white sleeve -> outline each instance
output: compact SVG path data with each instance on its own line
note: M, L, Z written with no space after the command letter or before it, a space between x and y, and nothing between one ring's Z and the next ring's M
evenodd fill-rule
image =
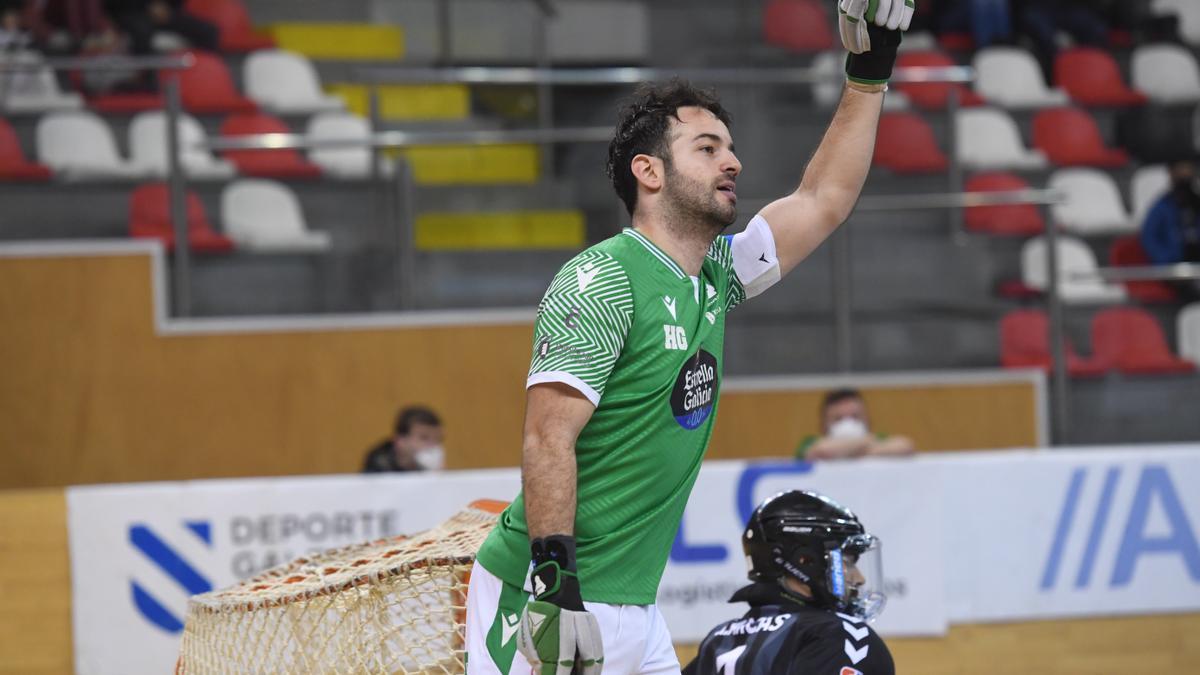
M780 280L781 275L774 237L766 220L760 215L756 215L743 232L733 235L731 243L734 270L744 289L747 298L757 296Z

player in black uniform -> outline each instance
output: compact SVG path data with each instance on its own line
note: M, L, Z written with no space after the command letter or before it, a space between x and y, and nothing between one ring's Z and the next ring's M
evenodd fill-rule
M828 498L812 492L794 490L778 494L764 501L751 516L743 535L743 547L748 561L751 584L735 592L730 602L747 602L751 609L741 618L718 625L704 640L696 658L683 671L683 675L894 675L894 663L885 642L866 624L882 610L885 598L877 589L883 585L877 538L867 533L854 513Z

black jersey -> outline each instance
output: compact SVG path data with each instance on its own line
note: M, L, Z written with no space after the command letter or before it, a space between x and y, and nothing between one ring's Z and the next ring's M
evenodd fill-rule
M886 644L866 623L854 617L806 605L784 594L778 586L768 583L756 583L740 589L729 602L748 602L751 608L742 618L719 624L704 640L695 659L683 671L683 675L894 675L894 663Z

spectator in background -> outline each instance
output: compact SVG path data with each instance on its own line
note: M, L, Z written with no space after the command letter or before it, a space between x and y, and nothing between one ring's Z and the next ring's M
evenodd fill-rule
M368 452L362 469L363 473L438 470L444 468L443 431L440 419L429 407L411 406L403 409L397 414L393 436L382 441Z
M1197 174L1196 162L1191 159L1180 159L1169 164L1171 188L1153 204L1143 223L1140 238L1144 250L1154 264L1165 265L1184 262L1200 263L1200 178ZM1200 294L1200 282L1181 282L1176 286L1185 296L1194 297Z
M183 0L104 0L104 6L110 18L129 39L130 52L138 56L153 54L153 36L158 32L175 33L188 41L192 47L209 51L217 51L219 31L216 26L187 12L183 7Z
M937 32L970 33L976 49L998 44L1011 44L1014 38L1012 24L1010 0L941 0L934 8Z
M119 37L105 13L101 0L32 0L30 18L36 40L42 50L49 53L64 54L82 53L86 55L114 52L120 48Z
M25 24L25 9L24 0L0 0L0 52L10 52L19 50L25 47L31 40Z
M1058 51L1057 33L1066 32L1076 44L1102 47L1107 44L1108 27L1103 17L1096 9L1094 0L1013 0L1013 10L1023 31L1033 42L1034 52L1042 67L1048 83L1053 83L1053 64Z
M911 440L902 436L890 436L870 431L866 402L859 391L854 389L839 389L827 393L822 403L820 414L822 435L804 437L796 451L796 459L809 461L853 458L871 456L897 456L910 455L915 451Z

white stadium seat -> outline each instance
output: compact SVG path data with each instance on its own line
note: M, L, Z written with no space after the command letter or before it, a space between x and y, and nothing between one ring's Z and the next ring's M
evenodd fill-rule
M973 64L978 74L974 90L990 103L1009 108L1035 108L1063 105L1069 102L1069 95L1061 89L1047 87L1041 69L1033 55L1028 51L1012 47L988 47L979 51L974 57Z
M284 185L275 181L260 179L243 179L230 184L223 190L221 198L221 215L224 232L235 242L239 249L258 252L289 253L317 252L329 250L331 242L329 233L308 230L299 201L293 192Z
M1177 319L1178 351L1180 356L1200 365L1200 303L1193 303L1183 308L1179 313Z
M323 148L318 147L309 150L309 159L320 167L325 175L336 178L351 179L362 179L370 176L371 150L365 147ZM307 128L307 135L314 140L347 139L367 139L371 133L369 121L351 113L332 112L319 114L310 118ZM391 174L391 164L383 160L381 168L385 176Z
M1175 14L1179 17L1180 31L1184 40L1194 45L1200 46L1200 3L1195 0L1153 0L1152 9L1156 14Z
M1041 151L1025 148L1015 121L1005 112L992 108L972 108L960 110L955 118L955 134L958 156L965 167L973 169L1042 169L1048 166L1048 160Z
M84 108L84 101L78 93L61 91L55 73L48 67L43 66L34 69L0 72L0 109L9 112L40 112L60 110L77 110ZM32 66L42 63L41 55L31 52L17 52L10 54L0 54L0 62L26 66Z
M1140 227L1153 204L1170 189L1170 178L1167 168L1161 164L1141 167L1135 172L1131 181L1130 201L1133 212L1133 221L1136 226Z
M147 171L120 156L112 132L102 119L93 113L85 111L48 113L39 120L36 131L37 151L40 162L51 168L58 175L69 180L137 179L150 176Z
M1102 235L1130 233L1138 229L1124 206L1118 187L1110 174L1101 170L1084 168L1061 169L1051 174L1047 188L1066 192L1067 202L1051 206L1055 223L1080 235Z
M1131 62L1131 79L1133 87L1143 92L1156 103L1187 103L1200 101L1200 66L1190 51L1176 44L1155 44L1137 47L1134 51Z
M162 177L168 174L168 156L166 148L166 114L160 111L152 111L139 114L132 120L129 130L130 153L133 163L155 176ZM205 131L198 121L184 112L179 119L180 162L189 178L204 180L221 180L233 177L237 172L232 164L214 157L208 150L198 147L207 141Z
M290 114L305 114L344 110L344 103L340 98L327 95L322 91L318 75L312 63L303 55L281 50L260 50L249 55L243 67L243 75L247 96L272 112Z
M1089 274L1099 268L1092 252L1084 242L1069 236L1060 236L1058 240L1059 290L1063 302L1073 304L1098 304L1117 303L1126 299L1124 287L1106 283ZM1044 235L1027 240L1022 249L1021 256L1022 279L1027 286L1043 291L1047 289L1048 276L1046 272L1047 243Z

